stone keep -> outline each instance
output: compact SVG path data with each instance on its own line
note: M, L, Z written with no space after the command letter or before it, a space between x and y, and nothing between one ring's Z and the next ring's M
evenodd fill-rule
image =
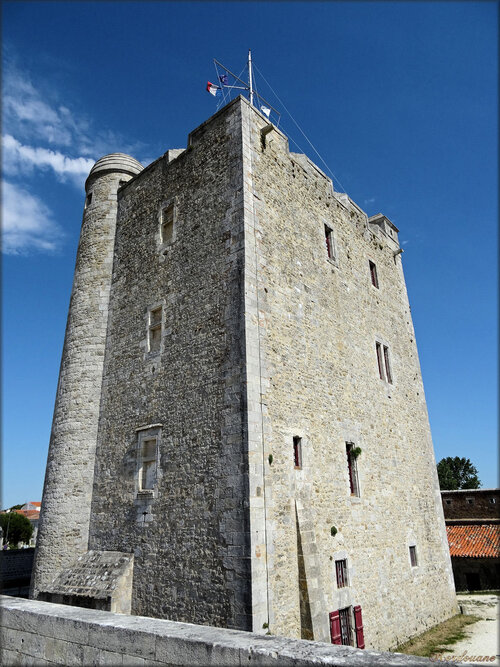
M382 214L370 218L345 194L335 192L330 179L304 155L290 153L286 137L241 96L190 133L186 150L171 150L147 167L120 153L100 158L90 172L53 423L32 588L32 597L92 607L98 579L105 580L109 605L133 614L275 634L387 649L451 616L457 608L430 430L396 227ZM99 577L91 570L99 560Z

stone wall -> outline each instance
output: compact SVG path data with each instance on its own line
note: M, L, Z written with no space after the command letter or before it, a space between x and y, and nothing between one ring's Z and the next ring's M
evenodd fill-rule
M255 221L250 244L255 243L256 289L256 316L251 322L258 329L260 408L263 415L263 483L269 580L269 626L272 633L298 637L309 635L307 606L315 640L329 641L328 613L342 607L362 606L366 646L388 649L453 614L457 609L421 373L395 228L381 215L371 221L348 197L334 192L330 180L306 158L289 152L286 138L277 130L266 131L267 120L248 106L250 152L244 172L251 174L252 215ZM357 462L360 497L350 493L346 449L348 441L362 448ZM388 348L393 382L379 378L375 341ZM347 559L350 585L338 589L334 561ZM301 437L301 468L294 466L293 437ZM418 565L410 565L409 546L417 546ZM377 266L378 288L372 284L369 261ZM331 229L331 258L327 254L325 226ZM302 556L297 551L299 536Z
M408 666L433 664L428 660L400 654L380 653L280 637L260 636L249 633L140 617L128 616L43 602L27 601L1 596L2 610L0 624L1 662L4 667L18 665L54 665L77 666L99 665L166 666L217 667L246 665L304 667L323 665L334 667L368 667L374 664Z
M500 590L500 562L498 558L491 557L487 558L469 557L471 558L459 557L452 557L452 562L456 591Z
M496 489L474 489L470 490L448 491L441 492L445 520L462 519L500 519L500 490Z
M243 326L243 178L240 104L235 102L191 133L186 151L170 151L121 188L119 193L114 262L93 497L89 548L134 553L134 567L132 613L251 630L247 457L245 453L244 374L245 336ZM156 441L156 471L151 488L141 489L140 447L145 437ZM159 350L149 349L148 333L152 309L161 319ZM162 237L163 215L173 207L174 222L167 241Z
M30 583L32 573L34 554L34 548L26 549L12 549L0 551L0 591L6 595L13 595L27 597L29 593Z

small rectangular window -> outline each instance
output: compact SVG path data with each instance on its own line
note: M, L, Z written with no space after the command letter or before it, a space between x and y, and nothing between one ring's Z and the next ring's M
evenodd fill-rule
M333 233L332 229L329 226L325 225L324 226L325 239L327 251L327 257L330 259L335 259L335 250L334 246Z
M474 498L472 497L467 497L466 499L466 503L471 505L474 504Z
M162 210L161 219L161 240L163 245L170 244L174 239L174 205L172 204Z
M384 345L383 347L386 376L387 382L392 384L392 376L389 358L389 352L388 347Z
M91 204L92 200L92 192L91 192L87 194L85 202L85 209Z
M494 498L490 498L489 501L492 504L496 504L496 498L492 497Z
M385 378L383 368L382 347L380 343L376 341L376 351L377 359L379 374L380 379L385 380Z
M354 443L346 443L346 453L348 465L348 472L349 478L350 492L352 496L359 496L359 486L357 465L356 450Z
M370 272L372 285L377 288L379 287L378 283L377 272L376 266L374 262L370 261L369 262Z
M340 588L346 587L349 585L348 580L347 561L346 558L341 560L335 560L336 574L337 585L339 589Z
M293 444L294 468L302 468L302 439L296 435L293 439Z
M417 561L417 557L416 546L410 546L409 549L410 558L411 566L413 567L417 566L418 562Z
M142 442L140 451L139 472L139 490L149 490L153 489L156 481L156 459L157 439L155 438L141 440Z
M447 505L451 505L452 502L451 499L446 499L445 502Z
M149 310L148 339L148 352L159 352L161 347L162 321L162 313L163 309L162 306Z

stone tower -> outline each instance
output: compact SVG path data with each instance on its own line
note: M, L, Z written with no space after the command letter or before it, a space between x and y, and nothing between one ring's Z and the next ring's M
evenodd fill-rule
M111 282L117 207L117 189L144 168L138 161L124 154L117 153L100 158L92 168L85 184L86 196L57 392L43 495L43 506L47 508L41 515L32 581L32 596L45 589L58 572L73 562L77 556L87 551L95 455L108 311L109 294Z
M170 150L119 188L108 313L104 365L92 372L93 415L84 434L51 446L44 499L45 535L38 551L35 588L48 599L90 604L106 608L105 595L86 585L96 569L109 568L109 577L124 594L128 585L131 613L205 624L386 649L452 615L457 608L420 368L403 273L397 228L384 214L368 217L346 194L335 192L331 180L305 156L290 152L286 137L241 96L190 133L186 150ZM67 333L52 441L58 438L70 346ZM64 518L68 539L52 552L51 514ZM81 350L74 362L76 377L86 377L88 344L75 335L70 341ZM66 428L79 428L88 398L63 415ZM65 456L67 475L57 469L59 450ZM99 351L102 355L106 319L104 306ZM69 483L81 496L67 504Z

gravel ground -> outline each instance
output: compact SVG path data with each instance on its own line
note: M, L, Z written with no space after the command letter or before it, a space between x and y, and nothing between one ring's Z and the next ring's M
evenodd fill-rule
M491 665L500 665L498 640L499 636L498 628L499 624L499 596L491 594L457 594L458 604L462 607L463 613L478 616L482 619L466 627L464 631L468 636L464 639L459 641L455 644L446 646L450 651L442 654L442 659L451 660L453 655L455 660L465 665L478 664L486 664L481 660L468 660L466 656L471 657L497 656L495 661L485 663Z

